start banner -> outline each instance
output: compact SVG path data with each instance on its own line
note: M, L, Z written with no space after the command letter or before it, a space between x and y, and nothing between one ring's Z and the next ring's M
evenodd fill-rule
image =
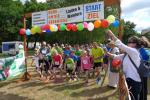
M46 11L32 13L32 26L41 26L47 24L55 24L70 23L74 23L78 22L89 21L104 19L104 2L102 1L100 2L89 3L87 4L79 5L67 7L55 9L50 10Z

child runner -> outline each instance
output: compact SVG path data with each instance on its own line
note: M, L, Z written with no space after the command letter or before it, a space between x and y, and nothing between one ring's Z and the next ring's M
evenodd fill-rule
M41 76L39 64L39 51L36 47L35 52L35 53L32 59L31 65L32 67L34 62L36 69L36 70Z
M79 46L80 45L76 45L75 48L75 54L78 58L76 70L78 74L78 77L80 77L80 71L81 63L80 58L82 51Z
M87 51L83 51L83 53L81 59L81 70L85 72L86 74L85 86L86 84L87 86L88 81L89 71L91 69L91 65L92 65L90 60L90 56L87 55Z
M52 59L52 67L54 78L55 81L56 79L56 70L59 69L61 73L62 74L62 66L63 60L61 55L59 54L58 53L55 49L53 52ZM62 75L61 75L61 76L62 76Z
M74 76L75 68L75 64L73 59L72 59L67 53L65 62L64 66L67 73L67 77L69 74L69 82L73 81L72 80L76 81L76 78Z

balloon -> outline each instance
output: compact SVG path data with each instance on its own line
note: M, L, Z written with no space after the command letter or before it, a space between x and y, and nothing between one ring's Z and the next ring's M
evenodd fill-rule
M72 28L72 24L67 24L66 29L71 30Z
M112 67L114 68L118 68L121 64L121 60L119 59L113 59L112 62Z
M66 26L66 31L70 31L69 28L68 30Z
M115 21L115 17L113 15L109 15L106 19L106 21L107 19L110 24L114 22Z
M53 28L54 26L54 32L57 32L58 30L57 24L56 26L54 23Z
M84 27L82 23L78 23L80 24L77 24L77 28L80 32L81 31L85 28Z
M88 25L88 30L91 31L94 29L94 25L91 21Z
M77 31L77 27L76 24L73 24L72 27L72 31L75 32Z
M66 27L66 25L65 24L61 24L60 26L60 30L63 31L65 31Z
M60 32L60 24L58 24L58 29Z
M50 29L50 25L49 24L45 24L47 25L44 25L44 30L49 30Z
M50 31L53 32L54 32L54 25L50 25Z
M46 30L44 26L41 26L41 30L44 31Z
M51 33L51 31L50 30L46 30L46 33Z
M118 27L119 26L119 22L120 21L116 20L111 24L115 27Z
M38 26L34 26L35 32L37 33L41 33L42 32L40 27Z
M31 29L31 33L32 35L36 34L35 28L33 26Z
M26 31L24 28L21 28L19 32L20 35L25 35Z
M26 35L31 35L31 33L30 29L27 29L26 31Z
M97 28L99 28L101 25L101 21L100 20L96 20L94 23L94 27Z
M108 21L104 19L104 20L101 21L101 27L103 28L107 28L109 26L109 22Z
M83 22L84 28L88 28L88 23L87 22Z

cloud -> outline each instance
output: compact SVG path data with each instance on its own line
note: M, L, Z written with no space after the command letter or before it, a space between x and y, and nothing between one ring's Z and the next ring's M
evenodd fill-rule
M37 2L46 2L46 0L37 0Z
M144 29L150 27L150 17L149 19L150 15L150 0L144 0L146 1L142 0L130 0L128 3L127 0L122 0L121 6L122 8L122 18L126 19L124 20L126 21L130 21L135 23L136 24L136 28L135 29L140 32Z

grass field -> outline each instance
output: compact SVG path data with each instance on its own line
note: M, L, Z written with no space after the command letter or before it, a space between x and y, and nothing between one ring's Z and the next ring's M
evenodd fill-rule
M114 90L107 88L108 79L106 78L104 85L105 86L99 87L101 86L96 84L94 79L90 79L89 85L85 87L83 84L83 80L80 80L76 82L68 83L63 79L58 78L57 81L58 82L51 81L47 84L39 80L39 78L36 72L35 71L34 67L29 67L28 69L30 73L32 76L31 80L24 82L20 81L20 78L16 78L15 80L0 82L0 100L118 100L118 93L116 89ZM150 96L149 99L147 100L150 100Z

